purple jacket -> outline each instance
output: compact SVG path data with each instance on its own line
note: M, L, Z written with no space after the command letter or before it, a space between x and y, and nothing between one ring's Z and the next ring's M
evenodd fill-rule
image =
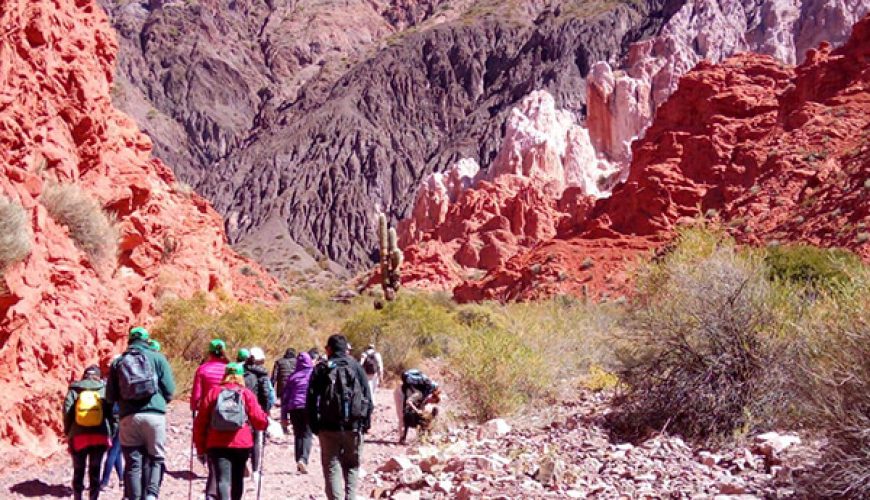
M292 374L288 376L284 384L283 392L281 396L282 408L289 409L302 409L306 407L306 399L309 382L313 369L314 365L311 358L307 352L301 352L297 357L295 370Z

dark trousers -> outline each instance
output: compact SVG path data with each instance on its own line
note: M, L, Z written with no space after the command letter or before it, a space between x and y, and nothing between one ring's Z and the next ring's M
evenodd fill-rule
M106 446L92 446L71 453L73 464L73 488L74 492L80 495L84 490L84 483L85 469L87 468L89 481L90 499L96 499L99 494L101 463L103 456L106 451Z
M213 469L217 484L217 499L222 500L240 500L244 492L244 475L245 465L251 452L251 448L213 448L208 451L209 460L213 465Z
M112 445L109 449L104 463L101 484L103 486L108 486L113 469L117 474L119 481L123 481L123 462L121 456L121 450L120 441L116 433L112 439Z
M289 411L290 420L293 428L295 449L295 458L296 462L301 462L308 464L310 452L312 446L313 436L308 420L307 410L304 408L299 409L293 409Z
M148 495L158 496L162 480L164 465L164 459L152 457L147 454L146 447L122 447L125 464L125 473L124 482L125 500L142 500Z

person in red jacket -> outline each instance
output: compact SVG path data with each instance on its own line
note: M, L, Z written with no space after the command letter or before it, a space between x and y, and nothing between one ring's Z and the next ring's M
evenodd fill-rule
M191 412L195 418L201 400L209 393L212 388L218 386L222 381L228 360L226 354L226 343L220 339L214 339L209 343L208 352L208 359L197 368L194 378L190 401ZM217 496L217 486L212 464L209 460L207 464L208 472L206 487L206 500L214 500Z
M255 395L245 387L243 375L245 370L238 362L226 365L224 377L220 385L214 387L201 399L194 421L193 433L195 447L200 456L207 454L214 470L217 486L217 496L219 500L240 500L244 492L243 478L245 466L253 446L252 428L261 431L267 428L268 420L267 416L260 406ZM240 397L244 412L239 412L236 406L224 403L231 400L225 391L235 391ZM235 422L239 427L232 430L222 430L215 428L216 422L220 422L225 427L232 427Z
M224 376L225 368L228 362L225 352L226 346L224 341L219 339L213 339L209 345L208 351L209 355L208 359L199 366L195 373L190 400L191 413L195 413L199 407L200 399L204 397L212 388L220 384Z

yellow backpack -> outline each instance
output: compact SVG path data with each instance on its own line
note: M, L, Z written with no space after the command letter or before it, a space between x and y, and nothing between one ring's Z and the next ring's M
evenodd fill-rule
M102 402L99 393L93 390L84 390L79 395L75 407L75 421L79 426L88 427L95 427L100 425L103 421L103 411Z

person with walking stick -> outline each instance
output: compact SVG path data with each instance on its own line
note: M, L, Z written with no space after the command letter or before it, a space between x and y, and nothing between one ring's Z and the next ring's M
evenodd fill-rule
M231 363L226 366L224 377L220 385L211 389L200 402L194 422L193 439L199 456L207 455L213 465L217 486L217 499L222 500L240 500L244 492L244 468L254 444L252 430L264 431L268 424L267 416L260 406L254 393L245 387L243 375L245 370L240 364Z

